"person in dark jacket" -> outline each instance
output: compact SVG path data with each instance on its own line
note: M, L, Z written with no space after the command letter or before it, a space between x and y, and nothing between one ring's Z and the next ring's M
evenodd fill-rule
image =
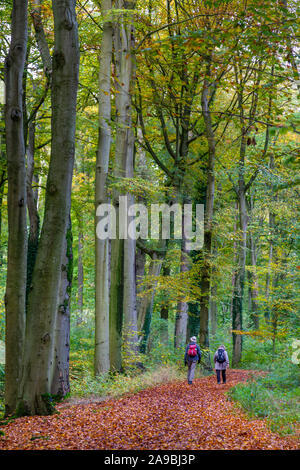
M188 384L192 384L193 378L194 380L195 371L197 363L200 363L201 357L201 351L199 345L197 344L197 340L195 336L194 336L190 338L190 341L185 350L184 362L188 367L188 371L187 378ZM189 352L194 349L195 349L195 355L189 355Z
M221 374L224 385L226 382L226 370L229 366L229 361L227 352L224 346L225 345L220 345L217 351L215 352L214 357L215 367L217 379L217 383L220 384L221 382ZM218 361L220 360L221 362Z

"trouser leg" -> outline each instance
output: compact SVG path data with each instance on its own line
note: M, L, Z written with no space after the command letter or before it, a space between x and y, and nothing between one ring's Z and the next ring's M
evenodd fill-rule
M220 383L220 375L221 371L217 369L216 372L217 379L217 383Z
M226 369L222 370L222 377L223 383L226 383Z
M189 362L188 365L188 374L187 378L188 382L192 382L194 378L196 366L197 362Z

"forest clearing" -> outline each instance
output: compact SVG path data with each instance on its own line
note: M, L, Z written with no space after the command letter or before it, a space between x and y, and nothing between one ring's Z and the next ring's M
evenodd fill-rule
M288 0L4 0L0 6L0 449L128 449L293 450L299 447L300 391L300 285L299 184L300 114L299 1ZM185 433L191 421L196 435Z

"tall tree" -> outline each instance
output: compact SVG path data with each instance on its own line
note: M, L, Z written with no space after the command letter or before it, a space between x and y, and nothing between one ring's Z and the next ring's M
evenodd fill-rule
M54 31L55 40L53 58L51 101L52 112L51 125L52 138L51 143L51 155L47 181L44 220L32 279L32 288L29 292L26 325L26 338L24 352L22 377L17 406L17 413L21 415L25 414L48 414L53 410L49 400L54 364L53 359L55 339L55 327L59 296L59 290L61 275L61 265L70 211L70 200L75 144L76 99L77 95L79 60L79 48L75 4L75 0L53 1Z
M122 366L121 350L122 340L122 327L126 335L130 329L133 348L137 343L137 323L135 282L135 240L127 239L127 214L125 208L125 214L120 214L119 199L120 194L119 190L114 190L112 198L113 204L116 209L116 218L117 222L116 239L111 240L111 267L110 300L110 364L113 369L120 370ZM118 178L133 177L134 136L132 128L132 90L135 72L133 50L134 31L132 14L135 7L136 1L127 2L120 0L115 4L119 14L115 24L114 38L115 54L116 96L115 100L116 114L116 134L114 164L114 177ZM133 203L132 195L126 194L125 198L127 209ZM120 219L124 227L117 226Z
M8 187L8 258L5 303L6 313L6 355L5 372L6 376L5 393L5 407L7 416L15 411L21 374L21 362L24 344L26 288L27 248L26 201L27 201L26 190L25 143L24 144L22 101L23 95L22 86L26 55L28 30L27 21L27 0L14 0L12 5L11 28L11 40L9 52L5 62L6 103L5 109L6 144Z
M101 9L103 17L103 28L100 57L99 60L99 128L98 145L96 167L95 192L95 206L96 216L95 223L97 228L98 221L97 212L97 208L100 204L107 203L109 199L107 193L107 180L111 142L111 130L110 126L111 114L111 70L113 39L112 8L112 4L111 0L103 0L101 4ZM108 238L104 240L100 239L96 232L95 241L95 347L94 368L95 376L108 371L110 367L109 352L109 269L110 265L109 258L109 246L110 242Z
M200 345L209 350L209 308L211 289L211 273L212 263L211 261L212 253L213 219L215 191L215 173L214 168L215 166L216 144L210 107L216 88L216 82L211 75L211 68L212 52L207 61L206 73L202 90L201 101L201 105L204 122L208 148L207 180L205 208L204 233L203 256L203 262L201 282L200 322ZM210 354L207 354L205 362L205 367L209 370L211 370Z

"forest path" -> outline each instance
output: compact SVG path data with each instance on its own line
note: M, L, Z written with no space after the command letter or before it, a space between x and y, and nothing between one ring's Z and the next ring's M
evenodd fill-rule
M0 426L5 435L0 437L0 449L70 449L85 450L89 449L124 450L183 450L222 449L235 450L298 449L297 441L291 437L283 438L269 430L264 420L248 420L244 414L237 410L224 394L230 387L250 377L254 372L228 369L228 384L217 386L215 376L195 379L191 386L181 381L163 384L117 399L80 404L63 403L58 406L59 414L43 417L39 416L19 418L5 426Z

